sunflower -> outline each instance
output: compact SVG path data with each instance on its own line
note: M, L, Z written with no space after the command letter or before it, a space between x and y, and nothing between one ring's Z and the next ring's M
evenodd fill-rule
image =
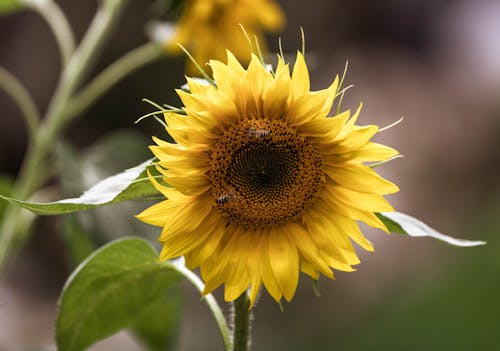
M153 138L157 145L149 147L158 159L157 167L163 181L150 177L155 186L167 199L150 207L137 216L140 220L164 228L159 239L163 246L160 256L161 261L184 255L187 268L194 269L200 267L200 273L205 282L205 295L224 283L226 301L233 301L249 288L252 305L262 284L276 301L292 299L296 290L300 271L317 280L321 274L333 279L332 269L349 272L360 262L351 242L370 252L374 247L363 235L357 225L357 219L387 232L387 229L374 213L394 210L382 195L398 191L397 186L378 175L366 162L388 160L398 153L392 148L369 141L379 131L375 125L355 126L361 107L354 113L347 111L329 117L335 97L340 93L338 76L326 90L310 91L309 73L303 56L299 51L292 71L280 56L275 71L271 73L255 55L246 70L228 50L227 64L213 59L209 64L213 72L213 84L204 84L198 80L187 78L189 91L177 90L183 105L181 113L165 112L167 131L176 143Z
M232 51L236 57L245 62L249 62L250 56L248 50L248 45L239 26L244 26L250 37L255 36L256 42L264 43L263 31L278 31L284 26L285 18L279 6L272 0L188 0L173 36L167 44L167 48L172 52L180 52L178 43L187 48L198 63L205 64L211 59L221 60L225 58L226 48ZM198 74L191 63L188 68L189 74Z

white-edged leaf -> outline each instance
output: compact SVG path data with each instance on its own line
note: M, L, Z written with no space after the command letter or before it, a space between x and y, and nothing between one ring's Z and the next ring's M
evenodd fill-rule
M19 200L0 195L1 198L14 203L35 213L41 215L53 215L64 214L88 209L125 200L148 197L159 194L144 173L146 169L152 163L151 159L135 167L129 169L123 172L104 179L86 191L79 197L66 199L54 202L44 203L33 203Z
M45 202L58 200L63 198L74 197L69 195L75 194L79 195L103 179L121 172L131 166L137 165L150 158L150 150L145 147L151 139L134 130L120 129L104 135L97 140L89 147L83 150L74 150L72 146L64 143L58 147L56 157L61 193L64 197L52 198L36 202ZM134 236L141 232L141 237L148 237L155 243L158 234L155 228L137 220L132 214L140 213L148 204L141 200L163 199L162 195L154 190L147 177L147 172L143 172L122 194L119 198L113 201L113 205L100 206L89 210L77 212L75 217L76 225L98 245L125 236ZM149 166L148 171L161 182L162 176L155 171L155 166ZM137 201L118 201L123 199L123 195L127 195ZM144 190L152 191L152 195L141 196Z
M112 201L122 193L126 189L130 186L133 181L137 179L140 174L151 164L152 160L148 160L137 166L124 171L124 172L111 176L98 183L88 190L83 193L80 197L61 200L59 203L98 205L108 203Z
M391 232L395 232L400 234L404 234L415 237L431 237L455 246L468 247L477 246L486 244L486 241L474 241L455 238L441 233L433 229L423 222L409 215L399 212L385 212L381 213L377 213L377 215L388 228Z

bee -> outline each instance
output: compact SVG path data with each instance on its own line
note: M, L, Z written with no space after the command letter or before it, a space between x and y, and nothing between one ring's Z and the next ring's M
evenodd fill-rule
M251 137L260 138L266 138L270 135L270 131L265 129L249 128L248 133Z
M215 201L217 204L222 205L226 204L234 200L236 196L234 193L230 193L223 195L216 198Z

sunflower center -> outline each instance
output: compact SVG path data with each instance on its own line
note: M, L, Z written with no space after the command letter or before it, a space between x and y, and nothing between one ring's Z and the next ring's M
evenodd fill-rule
M292 128L282 121L256 120L245 120L227 130L215 144L211 152L210 173L214 205L222 215L240 224L263 225L280 223L298 218L314 200L324 181L323 160L309 143Z

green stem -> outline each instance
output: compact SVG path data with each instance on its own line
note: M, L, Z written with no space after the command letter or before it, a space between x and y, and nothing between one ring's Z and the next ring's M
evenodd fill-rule
M145 65L161 57L165 52L161 44L155 43L147 43L131 51L117 60L102 72L95 78L76 96L71 99L68 109L66 113L69 118L82 113L114 85L127 75Z
M233 302L233 341L234 347L233 351L248 351L250 346L250 325L251 319L250 302L248 292L244 292L240 297Z
M40 120L40 115L36 106L29 93L18 79L2 67L0 67L0 87L13 99L23 116L28 130L29 140L33 140Z
M232 351L232 345L231 340L229 334L229 329L227 323L223 314L220 308L212 294L203 295L203 299L211 310L214 317L221 333L226 351ZM182 259L172 261L167 261L161 262L164 264L176 270L180 273L187 279L202 293L204 289L204 284L198 276L190 270L186 268Z
M63 68L68 62L75 49L75 39L71 28L63 12L55 2L51 0L45 0L43 1L26 1L29 6L40 14L46 21L50 27L55 37L60 51L62 64Z
M12 196L19 199L25 199L41 186L45 180L40 174L48 174L47 156L62 130L70 120L64 113L69 99L89 71L93 62L112 31L126 3L126 0L104 0L94 18L78 49L72 56L64 70L48 109L46 116L36 133L33 142L29 144L27 153L23 162L20 173L13 190ZM25 223L21 223L24 210L17 206L9 204L6 209L0 225L0 273L4 270L10 258L16 254L27 239L29 231Z
M103 1L79 47L72 57L62 75L51 102L48 109L47 115L48 123L56 130L49 132L55 134L67 123L69 118L65 114L66 104L81 82L85 79L98 55L104 45L111 34L122 12L124 6L127 1L123 0L109 0Z

